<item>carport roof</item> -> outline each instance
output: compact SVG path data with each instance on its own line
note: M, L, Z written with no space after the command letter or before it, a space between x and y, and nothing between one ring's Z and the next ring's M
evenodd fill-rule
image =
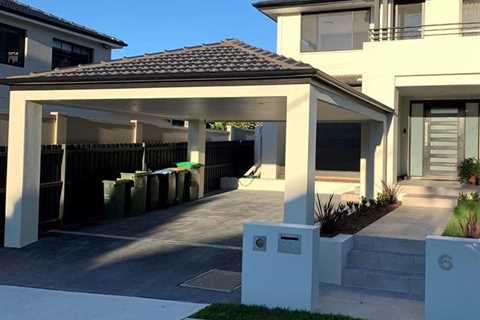
M345 83L327 74L322 72L308 64L255 47L235 39L228 39L221 42L179 49L103 62L97 64L81 65L74 67L56 69L52 71L27 75L10 77L0 81L1 83L15 87L23 86L68 85L80 84L85 85L108 83L128 83L163 82L167 83L178 82L208 81L267 80L293 80L308 81L315 80L337 88L350 95L367 102L387 112L392 112L392 109L361 93Z
M190 79L197 78L228 77L235 76L241 78L246 76L282 74L286 75L303 74L313 74L316 70L312 66L254 47L235 39L228 39L221 42L202 45L126 58L93 64L57 69L49 72L35 73L25 76L11 76L7 82L13 83L36 82L48 82L62 80L68 81L83 80L92 80L99 81L129 79Z

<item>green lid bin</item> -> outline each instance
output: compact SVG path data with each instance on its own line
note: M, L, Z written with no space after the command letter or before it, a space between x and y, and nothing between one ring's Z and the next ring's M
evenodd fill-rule
M199 170L202 166L202 164L194 162L180 162L176 164L178 168L187 169L189 173L186 178L185 189L185 194L184 199L191 201L195 200L199 198L199 189L198 180Z
M133 216L142 214L146 212L147 194L147 180L148 174L145 172L140 172L136 173L121 173L121 176L120 180L128 180L133 181L133 186L130 193L130 206L128 214L129 216Z
M175 202L178 203L182 203L185 199L186 175L188 174L188 170L184 168L168 168L175 174L176 178L176 195Z
M197 169L201 168L202 165L200 163L192 162L179 162L175 164L177 167L191 170L192 169Z
M116 181L106 180L103 181L104 195L104 213L106 218L111 219L116 219L121 218L125 216L128 210L128 203L127 199L129 196L129 192L131 181L127 180L118 180Z

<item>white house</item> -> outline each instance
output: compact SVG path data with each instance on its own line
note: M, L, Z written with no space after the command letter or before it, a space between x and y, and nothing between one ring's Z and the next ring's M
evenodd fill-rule
M395 114L388 126L387 155L387 181L393 183L400 177L442 178L455 179L457 174L457 165L462 159L479 155L479 130L480 62L477 56L480 48L480 0L267 0L254 2L254 6L277 23L278 53L307 63L351 85L395 110ZM275 179L281 177L281 169L284 164L283 151L285 138L284 123L267 124L264 132L262 178ZM347 127L345 123L330 124L324 130L321 123L317 135L317 144L326 143L331 148L337 146L329 154L335 158L339 143L349 142L343 147L344 153L354 154L356 161L360 161L360 152L352 147L360 143L360 121ZM317 169L330 169L345 170L344 163L339 162L336 168L317 160ZM345 128L358 134L345 137ZM333 142L331 137L336 135L344 138Z
M8 0L0 0L0 78L49 71L54 69L111 60L112 50L120 49L128 45L124 41L16 1ZM42 144L77 143L113 143L140 142L147 140L174 142L187 140L187 129L182 126L174 126L166 119L141 115L113 113L107 110L81 110L77 108L61 108L46 105L44 109L42 139ZM0 85L0 145L6 145L8 141L8 115L9 93L8 87ZM208 134L208 140L227 140L229 133L211 130Z

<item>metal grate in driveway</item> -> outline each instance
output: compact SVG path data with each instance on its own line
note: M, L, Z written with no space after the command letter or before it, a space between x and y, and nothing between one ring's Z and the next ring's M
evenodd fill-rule
M208 290L227 293L230 293L237 289L241 286L241 272L224 271L224 270L213 269L209 271L201 274L192 279L180 284L181 287L185 287L192 288Z

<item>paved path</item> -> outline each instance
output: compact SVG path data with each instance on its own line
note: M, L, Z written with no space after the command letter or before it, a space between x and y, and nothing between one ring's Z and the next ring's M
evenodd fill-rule
M4 286L0 286L0 307L2 320L17 320L24 319L47 320L55 319L70 320L112 320L182 320L206 306L205 305L172 301L137 298L61 291Z
M423 301L413 300L391 294L381 293L371 290L344 288L335 286L323 285L321 288L320 304L317 311L321 313L330 314L339 314L348 315L357 318L372 320L424 320L424 305Z
M401 206L400 208L378 220L358 233L360 235L417 240L424 240L429 235L437 235L442 233L446 226L453 212L451 208L429 208L421 207Z

